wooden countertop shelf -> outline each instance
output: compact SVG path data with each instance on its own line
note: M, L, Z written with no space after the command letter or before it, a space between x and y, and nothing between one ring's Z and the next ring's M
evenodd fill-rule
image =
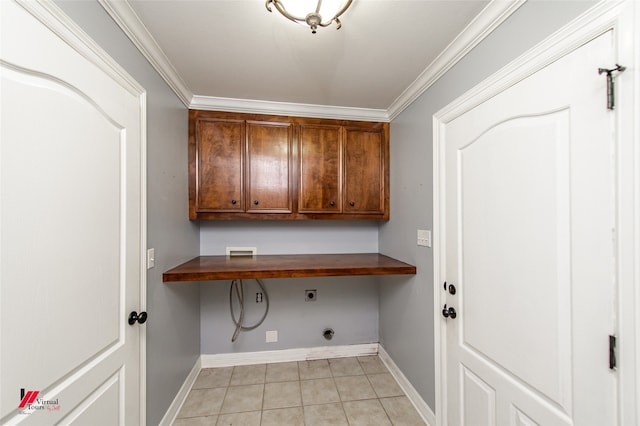
M163 282L198 281L243 279L268 278L316 277L337 276L416 274L416 267L381 254L375 253L365 253L363 254L315 254L293 255L266 255L230 257L226 256L200 256L167 271L163 275Z

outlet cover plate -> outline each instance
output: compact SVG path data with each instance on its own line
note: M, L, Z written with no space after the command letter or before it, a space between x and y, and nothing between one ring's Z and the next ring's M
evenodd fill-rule
M273 343L278 342L278 331L276 330L272 330L270 331L266 331L266 343Z

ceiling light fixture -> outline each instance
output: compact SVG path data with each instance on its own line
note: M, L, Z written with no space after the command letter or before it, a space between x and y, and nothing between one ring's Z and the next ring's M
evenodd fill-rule
M326 27L335 21L338 29L340 29L342 24L339 18L348 8L351 4L353 0L313 0L309 1L293 0L267 0L265 5L268 11L272 12L271 6L272 4L283 16L292 21L297 22L303 22L309 25L312 33L315 34L318 26L322 27ZM332 16L327 20L323 20L323 16ZM285 6L286 2L288 5L288 10ZM314 8L316 10L308 12Z

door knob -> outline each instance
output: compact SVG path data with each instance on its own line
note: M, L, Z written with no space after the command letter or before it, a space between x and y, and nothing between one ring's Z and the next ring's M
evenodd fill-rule
M452 284L447 285L447 283L445 280L444 285L444 290L449 292L451 295L455 295L456 293L456 287Z
M450 318L455 319L457 315L455 308L451 307L447 308L447 305L445 304L442 311L442 315L446 318Z
M146 322L148 316L146 312L140 312L139 315L136 311L132 311L129 316L128 321L129 325L133 325L136 321L140 324L142 324Z

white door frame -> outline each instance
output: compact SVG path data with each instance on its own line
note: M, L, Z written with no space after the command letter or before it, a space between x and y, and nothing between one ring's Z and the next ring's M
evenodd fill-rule
M640 420L640 393L635 387L640 384L640 148L640 55L636 52L640 47L640 4L633 0L615 0L600 2L547 39L435 114L433 118L433 185L434 221L433 225L434 269L434 328L436 415L436 425L447 426L447 393L446 326L441 316L441 309L445 302L441 284L446 281L445 220L444 161L445 125L459 116L608 30L615 29L614 55L619 63L628 69L616 78L617 126L616 178L617 186L616 212L618 241L616 246L617 261L615 268L618 279L617 318L619 388L618 393L618 425L638 424ZM605 108L605 94L603 93L603 108ZM615 64L602 64L608 67Z
M139 266L140 280L140 311L147 311L147 270L145 261L147 248L147 162L146 90L138 83L117 63L70 18L53 2L45 0L28 1L16 0L22 7L36 18L68 45L79 53L133 95L139 98L140 124L140 173L140 246L141 252L139 257L141 261ZM139 356L140 390L140 425L146 425L146 327L140 327L140 352Z

